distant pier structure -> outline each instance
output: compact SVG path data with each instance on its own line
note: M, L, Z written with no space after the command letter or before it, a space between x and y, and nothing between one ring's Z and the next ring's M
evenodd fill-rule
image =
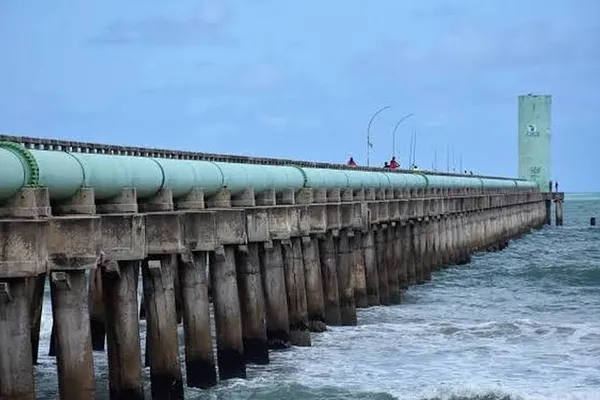
M552 192L555 181L552 168L552 99L551 95L530 94L518 96L518 130L519 178L536 182L542 192ZM559 192L552 195L546 203L548 219L546 223L551 224L552 200L555 204L555 213L556 225L563 225L563 211L562 203L564 199L564 194Z

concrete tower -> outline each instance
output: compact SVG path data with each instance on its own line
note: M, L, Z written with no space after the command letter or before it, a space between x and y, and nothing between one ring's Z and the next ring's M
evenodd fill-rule
M518 101L518 130L519 174L519 178L537 182L543 191L548 191L548 182L552 179L551 160L551 105L552 101L550 95L540 95L529 94L519 96Z

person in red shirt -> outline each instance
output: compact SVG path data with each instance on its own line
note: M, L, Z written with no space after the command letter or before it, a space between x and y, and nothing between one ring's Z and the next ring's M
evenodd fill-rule
M399 164L396 160L395 156L393 156L389 164L389 166L391 169L395 169L399 168Z
M353 161L353 157L350 157L349 161L347 162L347 166L352 167L356 167L356 164L354 160Z

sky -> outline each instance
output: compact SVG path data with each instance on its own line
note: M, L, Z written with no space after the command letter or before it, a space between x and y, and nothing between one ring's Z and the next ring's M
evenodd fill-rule
M349 156L365 165L367 124L373 113L382 106L391 106L373 120L371 164L380 165L394 153L392 131L397 121L408 113L414 114L397 127L395 152L403 166L407 162L412 132L416 135L416 162L421 168L464 169L492 175L517 176L517 96L525 93L550 94L553 98L553 175L565 191L600 191L597 161L600 147L600 4L598 0L412 1L388 0L177 0L103 0L1 0L0 5L0 133L196 151L345 163Z

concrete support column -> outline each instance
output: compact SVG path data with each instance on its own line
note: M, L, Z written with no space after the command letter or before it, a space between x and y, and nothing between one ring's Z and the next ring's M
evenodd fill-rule
M448 243L448 265L453 265L457 262L456 253L456 227L455 222L456 220L454 214L447 220L448 224L448 234L449 238Z
M181 287L185 348L186 381L188 387L206 388L216 385L217 379L212 341L208 287L208 273L207 269L208 253L199 251L182 254L179 264L179 274Z
M422 236L421 240L422 254L422 261L423 279L426 281L430 281L432 277L431 272L433 255L432 234L432 225L430 221L423 220L422 223Z
M339 296L341 319L342 325L357 325L357 320L356 309L354 297L354 286L352 282L352 262L353 254L350 249L349 236L349 232L345 229L340 232L339 239L337 270L338 274L338 284Z
M394 243L393 245L394 249L394 259L398 266L398 280L399 286L401 293L408 288L408 282L407 265L403 248L404 231L407 227L402 226L398 223L393 231Z
M389 291L387 249L387 244L385 232L386 227L380 226L375 232L375 243L377 264L377 268L379 279L379 293L381 305L390 305L389 296Z
M403 243L404 243L403 250L404 258L406 263L407 273L407 280L409 285L415 285L417 282L417 278L415 252L414 241L415 227L413 223L409 222L405 227Z
M284 268L286 284L288 309L290 328L290 341L292 345L301 346L310 346L311 342L310 333L308 329L308 318L306 294L306 287L304 275L304 269L301 242L301 238L293 238L289 241L284 241L283 246Z
M44 290L46 279L46 274L44 273L28 279L30 301L31 341L32 361L34 365L37 365L38 359L41 322L44 294Z
M53 318L56 329L56 344L58 377L60 396L61 400L82 399L91 399L95 397L95 385L88 305L88 288L85 270L74 270L70 271L53 271L50 276L50 283L52 303Z
M396 251L395 231L396 227L389 225L385 232L386 252L385 256L387 261L388 273L388 292L390 304L400 304L402 299L401 290L399 282L399 260L395 257Z
M555 203L555 222L557 226L562 226L563 224L563 204L562 200L558 199L557 199Z
M450 235L448 229L448 217L444 215L440 221L440 237L441 241L439 250L441 254L441 259L442 267L446 267L450 264L449 249L449 241Z
M363 243L365 266L365 272L367 291L367 295L368 305L371 306L380 305L379 280L377 265L377 259L375 242L374 229L369 229L363 236Z
M321 266L322 279L324 295L325 315L324 315L326 324L332 326L341 325L342 321L340 305L337 270L337 248L335 239L329 230L319 242L319 247Z
M326 330L325 317L325 306L324 299L318 239L309 237L302 237L303 262L306 287L307 308L309 324L309 330L313 332L322 332Z
M0 399L13 400L36 400L32 360L30 329L29 297L26 279L22 278L1 278L0 284Z
M236 378L246 378L246 374L239 295L236 275L235 256L235 247L226 245L210 253L210 273L211 277L215 323L216 328L217 360L220 380Z
M142 371L140 341L138 313L138 302L137 295L139 271L139 261L121 261L111 263L100 268L101 274L101 286L103 290L103 302L106 313L107 347L109 371L109 391L111 400L144 400L142 380Z
M179 353L174 288L174 272L177 267L177 255L168 254L157 256L153 260L144 260L142 270L144 299L145 303L147 327L146 336L148 356L148 361L150 366L151 390L153 398L176 399L183 399L183 384L179 361Z
M419 221L413 225L413 245L414 251L415 269L416 283L421 284L425 283L424 256L424 244L423 223Z
M105 309L103 301L102 288L102 272L100 268L89 271L89 299L90 321L92 340L92 347L94 351L104 351L105 347L106 334L105 321Z
M266 315L264 297L260 271L259 248L257 243L250 243L238 247L236 254L236 261L238 282L241 310L244 354L247 363L264 364L269 364L268 344L266 322Z
M440 219L433 219L431 222L432 227L430 233L432 241L432 263L431 267L433 271L439 271L442 265L441 261L440 242Z
M363 237L361 231L355 231L353 236L350 241L350 244L353 255L352 269L354 288L354 293L355 303L357 308L363 308L368 306L367 287L365 271L365 261L363 245Z
M267 321L267 337L270 349L281 349L290 347L289 319L285 279L281 243L278 241L264 243L260 252L261 272L265 301Z

